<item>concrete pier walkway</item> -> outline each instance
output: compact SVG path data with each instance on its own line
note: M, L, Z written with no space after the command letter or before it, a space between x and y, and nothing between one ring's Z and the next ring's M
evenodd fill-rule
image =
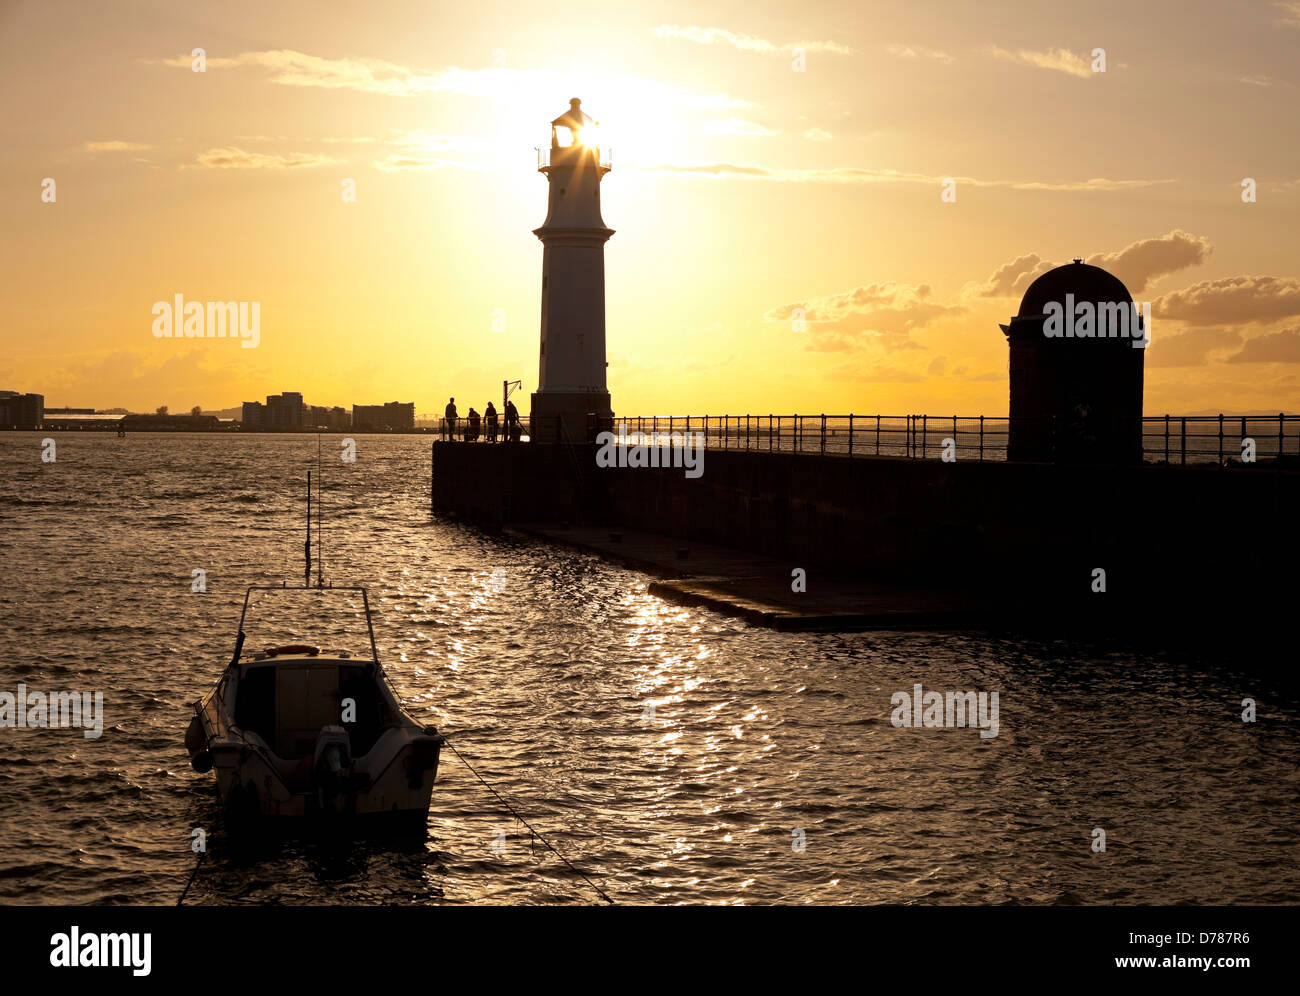
M680 604L703 606L757 625L782 630L847 630L892 629L933 630L982 628L996 609L991 600L967 590L918 589L843 579L809 564L805 592L792 591L792 571L802 565L722 547L618 527L570 526L522 524L508 528L518 533L576 548L660 578L649 585L650 593Z

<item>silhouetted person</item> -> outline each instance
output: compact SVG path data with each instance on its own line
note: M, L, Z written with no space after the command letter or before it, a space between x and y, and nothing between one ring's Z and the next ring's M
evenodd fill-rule
M519 424L519 415L516 407L512 401L507 400L505 407L505 442L518 442L521 434L521 430Z
M496 440L498 428L498 415L494 407L493 403L489 400L484 413L484 420L486 424L486 431L489 442L494 443Z
M445 409L444 432L445 439L451 440L455 440L455 431L457 416L457 409L454 401L454 397L451 397Z
M476 441L478 437L480 422L480 416L471 405L467 416L466 441Z

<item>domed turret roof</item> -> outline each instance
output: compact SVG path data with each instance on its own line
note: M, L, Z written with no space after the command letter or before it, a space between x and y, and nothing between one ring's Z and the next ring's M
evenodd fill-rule
M1045 314L1047 303L1055 301L1064 306L1067 294L1072 294L1076 302L1132 304L1132 298L1122 282L1106 270L1077 260L1055 268L1039 276L1026 290L1017 317L1033 317Z

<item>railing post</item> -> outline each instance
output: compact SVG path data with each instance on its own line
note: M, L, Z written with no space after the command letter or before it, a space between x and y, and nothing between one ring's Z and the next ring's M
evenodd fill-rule
M1279 430L1278 434L1279 444L1278 457L1279 461L1282 459L1284 451L1284 414L1279 412ZM1243 423L1244 426L1244 418Z
M820 430L820 454L824 457L826 449L826 417L825 413L821 413Z
M792 434L794 452L799 452L800 448L800 438L801 424L799 415L796 412L793 416L793 422L794 422Z
M879 456L880 449L881 417L878 413L876 417L875 444L875 455Z
M769 412L769 425L768 430L769 452L773 452L773 439L772 435L773 421L773 414Z
M853 455L854 415L851 413L849 416L848 443L848 454L851 459Z
M921 459L924 459L926 455L928 427L928 415L922 415Z
M1218 418L1218 462L1222 465L1223 457L1223 421L1224 417L1223 413L1219 413Z
M1181 420L1180 458L1180 465L1186 465L1186 417L1182 417Z
M1169 430L1170 416L1167 412L1165 416L1164 439L1164 460L1167 465L1169 462L1169 440L1170 432Z
M979 461L982 462L984 457L984 422L985 416L981 415L979 418Z

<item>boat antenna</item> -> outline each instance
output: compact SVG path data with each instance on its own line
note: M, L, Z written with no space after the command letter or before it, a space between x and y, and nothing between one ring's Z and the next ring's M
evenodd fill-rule
M321 427L318 427L318 457L317 480L317 588L324 588L323 575L323 556L322 547L323 525L322 499L323 487L322 450L322 436Z
M307 529L304 547L305 561L305 587L310 587L311 569L311 472L309 469L307 481Z

